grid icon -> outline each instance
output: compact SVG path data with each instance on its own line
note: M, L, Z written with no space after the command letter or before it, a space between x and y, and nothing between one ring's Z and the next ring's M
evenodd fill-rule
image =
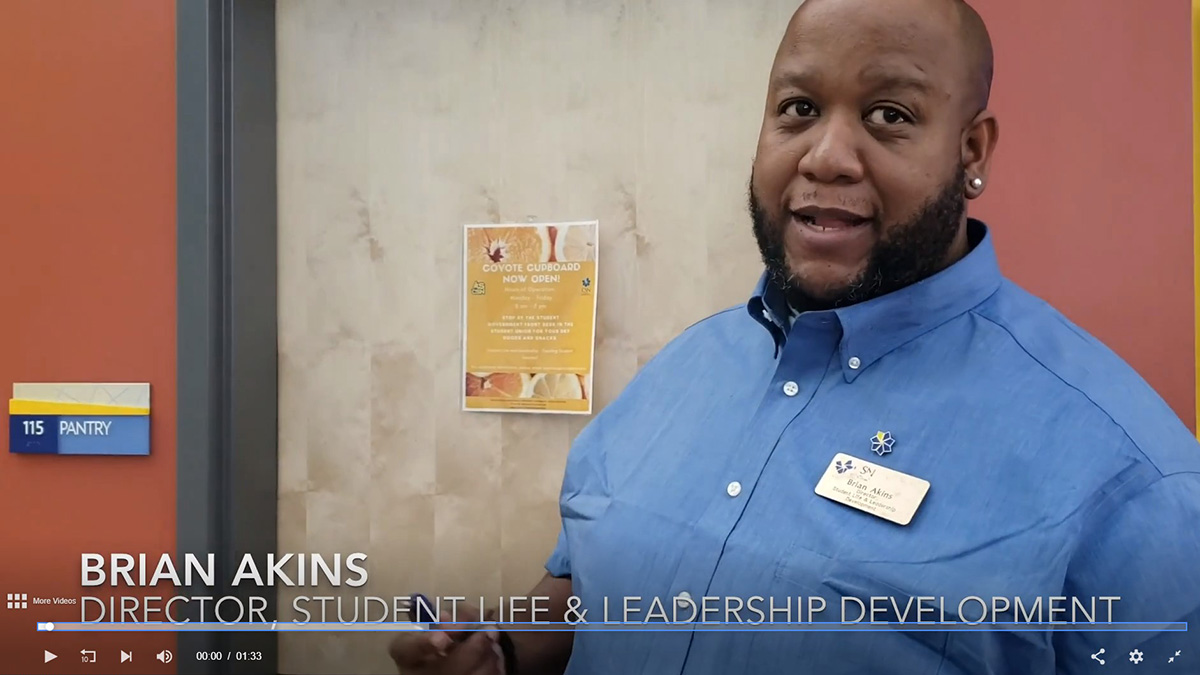
M7 593L7 609L28 609L27 594L21 593Z

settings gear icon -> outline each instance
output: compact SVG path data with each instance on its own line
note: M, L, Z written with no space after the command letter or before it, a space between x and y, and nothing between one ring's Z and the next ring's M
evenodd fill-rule
M1136 649L1130 652L1129 657L1130 662L1136 664L1140 664L1143 659L1143 653L1139 650Z

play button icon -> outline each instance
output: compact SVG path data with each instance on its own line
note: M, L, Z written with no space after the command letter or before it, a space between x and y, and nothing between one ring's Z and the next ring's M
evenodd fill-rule
M44 663L47 663L57 658L57 655L47 650L44 650Z

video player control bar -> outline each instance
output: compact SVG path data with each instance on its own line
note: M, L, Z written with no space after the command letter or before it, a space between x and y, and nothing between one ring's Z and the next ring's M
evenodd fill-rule
M908 632L927 631L937 632L963 631L1043 632L1047 630L1089 632L1187 632L1186 622L1140 623L986 623L980 624L958 623L833 623L829 622L791 623L578 623L535 623L504 623L505 631L541 632L583 630L611 630L620 632L647 631L782 631L789 632L902 631ZM144 622L37 622L37 631L110 632L333 632L417 631L429 629L429 624L406 622L363 622L357 623L280 621L231 623L205 622Z

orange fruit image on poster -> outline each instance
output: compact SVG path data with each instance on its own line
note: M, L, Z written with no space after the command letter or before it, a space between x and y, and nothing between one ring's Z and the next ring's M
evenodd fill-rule
M531 397L543 399L576 400L586 399L585 394L579 375L571 373L545 373L536 375L531 385Z
M467 264L479 265L491 263L531 263L548 262L552 253L552 247L549 228L545 226L530 226L526 227L496 228L472 228L467 230Z
M529 398L529 389L533 379L531 375L522 373L501 373L485 374L467 373L465 395L471 397Z
M588 224L558 226L551 228L551 236L553 240L554 262L595 261L595 243L594 238L595 228Z
M465 380L465 394L469 397L481 397L525 399L583 400L587 399L587 388L590 384L590 376L567 373L467 373Z

